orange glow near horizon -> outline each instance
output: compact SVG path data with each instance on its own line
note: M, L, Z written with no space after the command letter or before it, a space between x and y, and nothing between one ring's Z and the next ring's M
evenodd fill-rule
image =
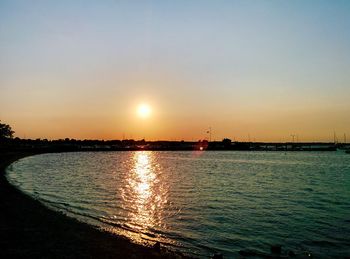
M188 109L187 113L177 106L158 102L157 106L147 118L140 116L137 111L138 105L131 102L115 107L111 107L109 113L99 115L89 114L81 116L64 113L50 117L46 116L20 116L10 113L1 117L2 123L10 124L15 132L15 137L25 138L58 139L70 138L75 139L102 139L106 140L121 139L145 139L151 141L161 140L194 141L208 138L207 128L212 126L212 140L220 141L224 138L240 141L253 141L282 142L291 141L291 134L298 135L298 140L314 142L321 141L333 141L334 131L341 141L344 135L350 136L347 111L339 109L335 112L322 109L321 114L315 110L305 111L304 109L289 111L282 107L277 111L258 109L254 111L242 109L229 111L223 111L218 107L210 114L204 106L201 111L196 110L197 105L185 105Z

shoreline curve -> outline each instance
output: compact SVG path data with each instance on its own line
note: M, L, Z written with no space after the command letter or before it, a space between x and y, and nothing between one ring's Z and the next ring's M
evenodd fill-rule
M191 258L179 252L173 251L159 246L149 247L134 243L125 237L110 233L94 227L57 211L51 210L41 203L22 192L14 186L9 183L5 175L5 169L14 162L25 157L44 153L46 152L5 152L0 154L0 257L3 258L170 258Z

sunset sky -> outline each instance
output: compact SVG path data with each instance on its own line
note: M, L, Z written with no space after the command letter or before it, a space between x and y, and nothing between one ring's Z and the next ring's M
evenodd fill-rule
M259 141L291 141L291 134L297 134L300 141L332 141L334 131L342 142L344 133L350 138L350 1L161 1L31 1L1 0L0 5L0 120L11 125L16 132L15 136L29 138L121 139L126 138L153 140L196 140L208 137L207 130L212 126L212 139L220 140L225 137L244 141L249 139ZM151 110L148 117L138 116L139 104L148 104Z

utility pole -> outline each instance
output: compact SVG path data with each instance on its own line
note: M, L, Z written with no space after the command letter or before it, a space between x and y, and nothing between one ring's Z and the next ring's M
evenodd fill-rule
M209 142L211 142L212 133L212 129L213 128L209 127L209 131L206 132L209 133Z
M289 135L292 137L292 141L294 144L295 136L297 135L294 134Z

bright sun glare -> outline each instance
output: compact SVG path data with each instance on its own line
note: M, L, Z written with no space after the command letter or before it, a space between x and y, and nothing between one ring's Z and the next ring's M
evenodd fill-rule
M142 104L138 106L137 113L139 117L144 118L144 119L149 117L151 113L151 109L149 105L146 104Z

